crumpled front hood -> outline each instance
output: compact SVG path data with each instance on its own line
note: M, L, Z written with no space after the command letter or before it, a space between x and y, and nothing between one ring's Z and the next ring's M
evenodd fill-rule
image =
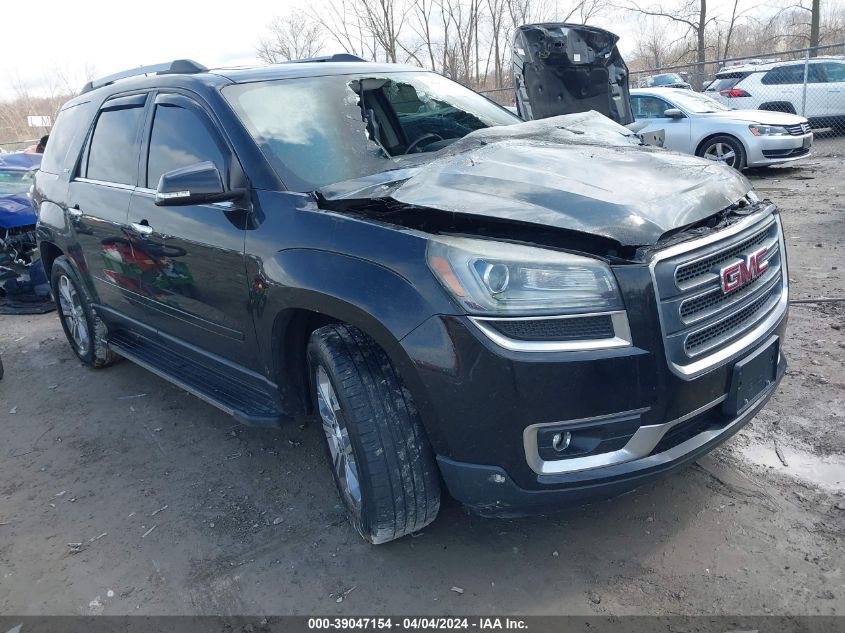
M30 200L25 194L13 194L11 195L0 195L0 229L12 229L35 224L37 220L37 217Z
M703 220L735 203L751 189L741 175L727 167L692 157L666 152L635 148L580 146L552 146L516 141L495 144L433 163L395 190L390 197L404 203L456 212L545 225L608 237L626 246L653 245L666 232Z
M360 200L368 198L386 198L410 205L463 214L555 227L610 238L625 246L653 246L665 233L699 222L733 205L750 191L751 185L739 172L718 163L657 148L641 146L635 134L594 111L481 130L472 133L438 153L438 157L422 167L383 173L334 185L319 192L328 200Z

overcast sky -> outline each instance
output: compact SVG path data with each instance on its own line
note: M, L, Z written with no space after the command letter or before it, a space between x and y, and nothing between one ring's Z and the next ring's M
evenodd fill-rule
M35 93L44 93L51 80L62 75L73 90L78 90L86 80L86 68L92 68L95 78L134 67L182 58L193 59L209 67L259 63L254 51L256 45L274 16L283 15L294 6L311 7L322 0L204 0L143 0L134 4L111 0L0 0L0 38L3 44L3 53L0 57L0 99L14 98L16 87L24 87ZM617 15L595 18L595 25L608 28L621 36L620 47L625 55L633 49L633 39L636 35L636 20L622 21ZM710 6L723 5L730 0L711 0ZM340 52L340 48L329 45L325 53Z
M93 67L97 77L136 66L183 58L191 58L209 67L259 62L253 49L273 16L283 13L291 3L284 0L241 0L222 2L214 0L144 0L130 3L111 0L43 0L36 2L1 0L0 40L4 46L0 59L0 98L13 97L15 84L38 88L57 70L69 76L74 86L84 83L86 65Z

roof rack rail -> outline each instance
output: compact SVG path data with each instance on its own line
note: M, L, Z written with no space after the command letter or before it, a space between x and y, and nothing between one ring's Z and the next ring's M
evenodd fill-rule
M150 74L156 74L160 75L169 74L192 74L206 72L208 69L204 66L194 61L186 59L181 59L159 64L138 67L120 72L90 81L82 88L81 94L112 84L119 80L131 77Z
M340 53L327 56L292 60L281 63L301 63L324 62L365 62L366 60L358 56L347 53Z

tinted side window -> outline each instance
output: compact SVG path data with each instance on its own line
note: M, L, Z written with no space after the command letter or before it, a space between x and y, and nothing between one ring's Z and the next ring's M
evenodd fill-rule
M82 106L88 104L80 104L62 110L50 132L50 137L41 164L41 170L55 174L61 173L62 169L70 167L64 164L73 139L86 132L90 121L90 108ZM74 154L74 160L78 151Z
M796 65L776 67L768 71L761 80L761 84L768 85L799 84L804 84L804 76L805 68L803 64L796 64ZM810 64L808 70L808 83L818 83L824 81L816 64Z
M763 77L761 82L766 85L775 85L786 84L803 83L804 70L803 66L796 66L791 66L777 67L767 72Z
M824 68L825 75L828 82L845 82L845 63L827 62L821 64Z
M206 161L213 161L225 179L225 162L219 145L200 115L189 109L166 104L158 104L156 108L149 147L147 182L147 188L156 188L161 175L172 170Z
M99 115L89 147L86 177L95 180L132 185L136 184L139 152L138 133L143 117L143 106L136 106L117 109L104 110Z

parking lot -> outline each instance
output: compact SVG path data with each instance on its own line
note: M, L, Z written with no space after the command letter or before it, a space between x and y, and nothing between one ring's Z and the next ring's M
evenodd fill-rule
M67 345L55 313L39 316L0 316L0 348L7 373L0 384L0 611L21 614L301 614L313 613L750 614L842 614L845 607L845 302L793 304L785 350L791 365L779 392L754 421L730 442L691 467L616 499L547 516L516 520L479 520L447 500L436 522L417 535L376 548L364 543L346 521L324 461L319 426L306 419L277 431L242 427L228 416L127 361L100 372L82 367ZM821 140L816 157L797 164L748 174L760 195L781 205L787 237L792 300L845 298L845 219L841 161Z

